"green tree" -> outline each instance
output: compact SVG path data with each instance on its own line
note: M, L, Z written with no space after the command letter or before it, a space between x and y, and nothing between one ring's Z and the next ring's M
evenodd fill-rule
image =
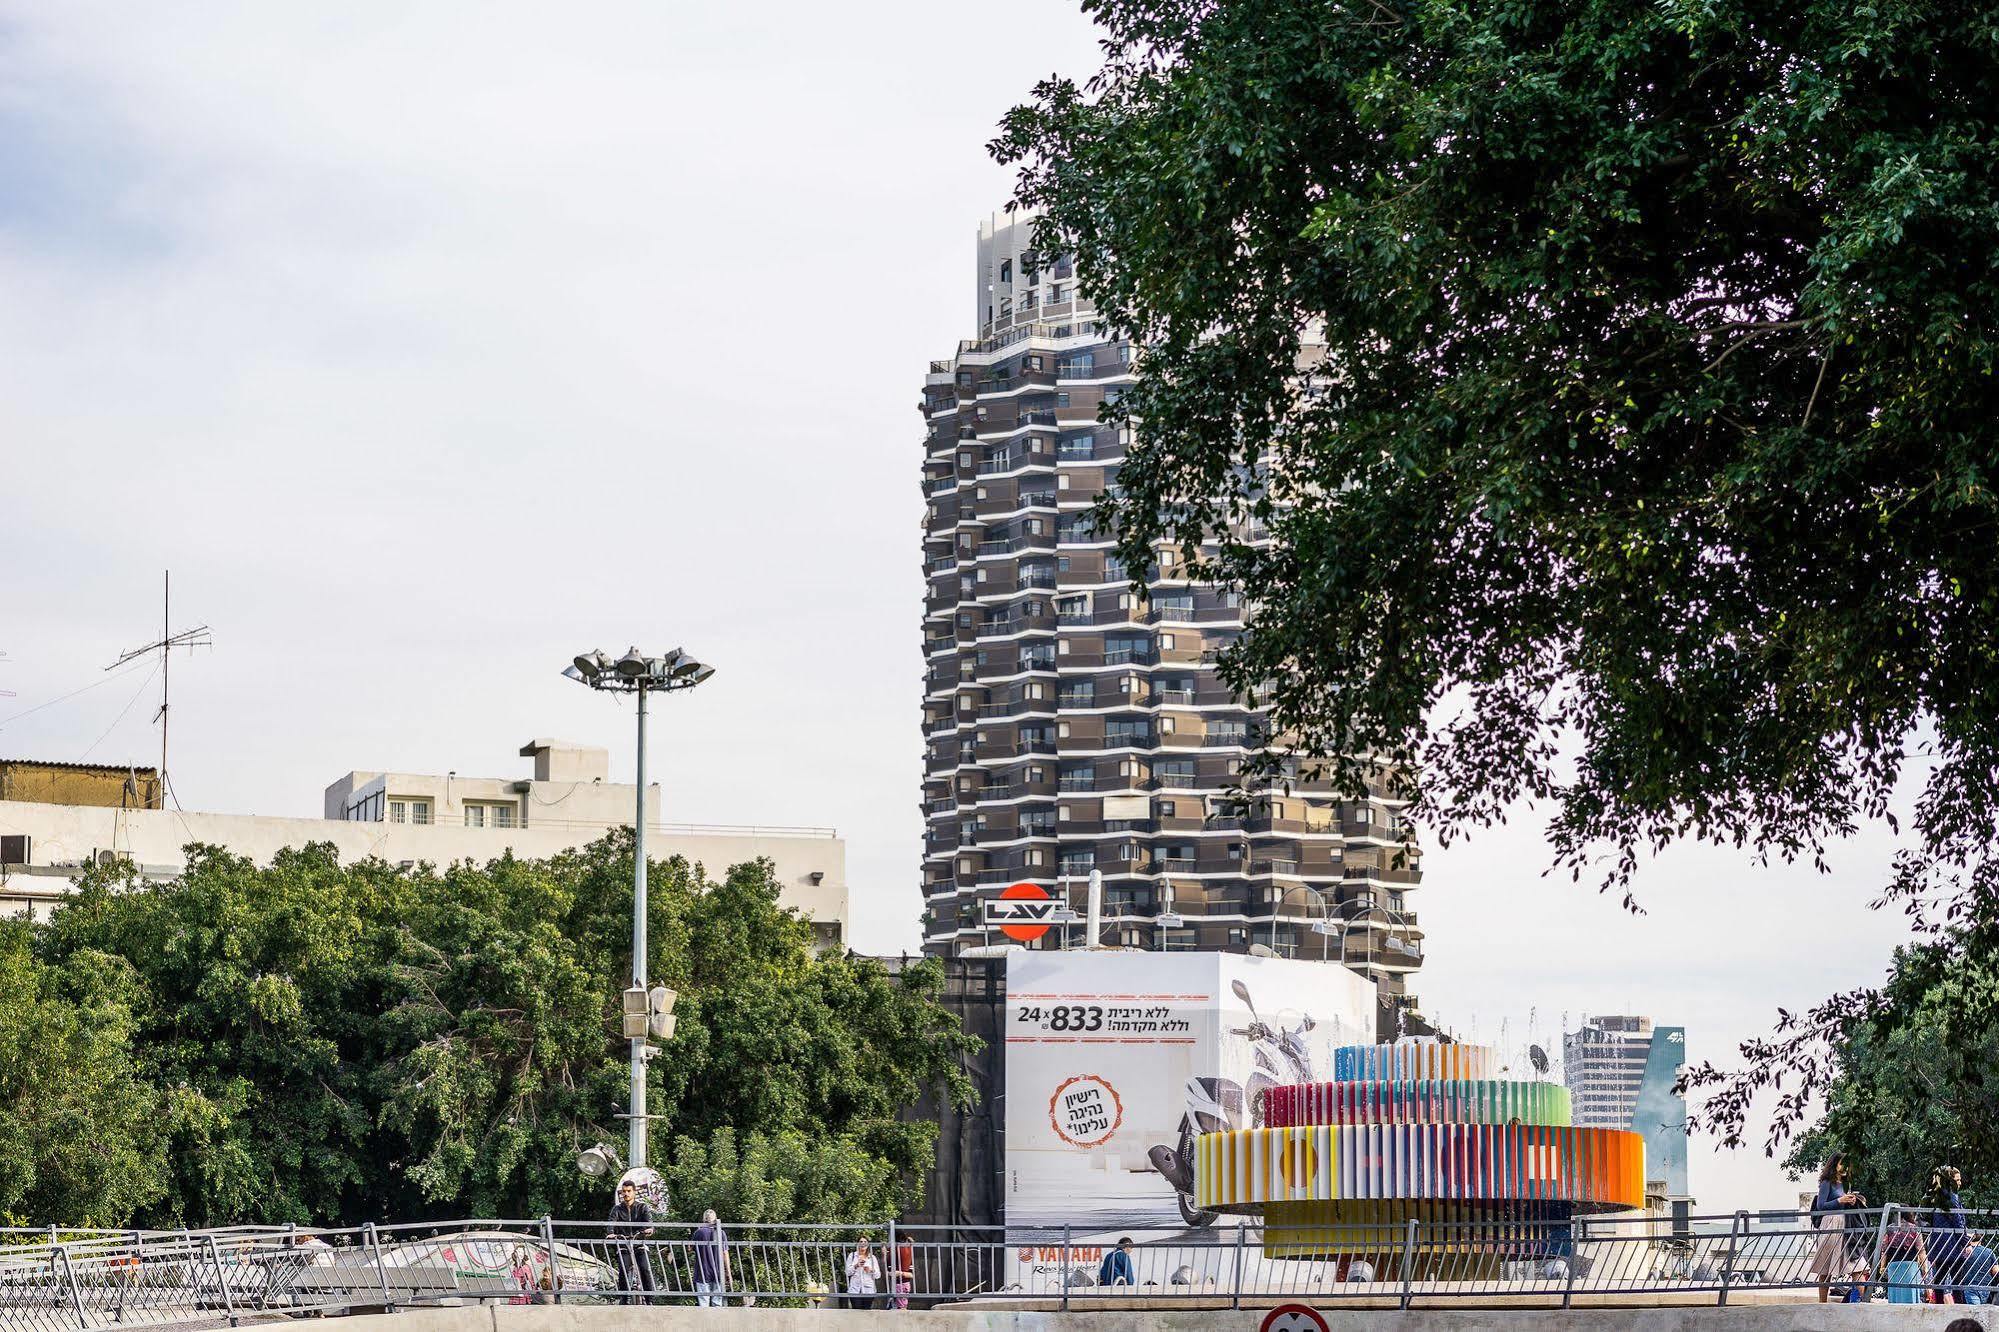
M1104 414L1139 426L1106 511L1128 568L1144 570L1162 546L1254 599L1250 623L1220 669L1303 754L1324 756L1349 792L1382 764L1444 841L1529 798L1552 801L1555 863L1624 891L1642 852L1685 836L1816 862L1830 840L1883 813L1918 732L1929 753L1915 831L1887 893L1950 938L1999 902L1999 651L1999 503L1993 490L1999 267L1999 30L1984 7L1759 0L1569 0L1523 6L1448 0L1085 0L1105 29L1106 65L1086 87L1054 79L1006 118L994 152L1020 168L1019 202L1044 210L1039 242L1077 255L1079 281L1111 327L1143 345L1136 385ZM1695 1080L1718 1089L1824 1090L1829 1037L1880 1003L1863 991L1790 1016L1736 1078L1707 1068ZM1720 1129L1739 1137L1741 1098L1720 1096ZM1251 520L1271 527L1268 545L1229 535Z
M164 1195L168 1186L161 1152L166 1099L138 1075L130 1056L135 984L130 969L117 959L94 953L78 955L61 969L41 964L30 951L30 930L20 921L0 921L0 1219L13 1223L57 1218L83 1227L114 1225Z
M1844 1152L1857 1187L1872 1201L1921 1202L1927 1195L1931 1172L1940 1165L1955 1165L1963 1172L1965 1201L1974 1208L1999 1206L1999 1028L1991 1021L1992 955L1938 947L1901 949L1882 993L1882 1010L1846 1023L1836 1047L1834 1070L1819 1118L1794 1143L1784 1165L1801 1175L1815 1175L1830 1152Z
M95 872L36 935L42 968L59 977L116 967L126 978L128 1036L136 1083L171 1110L135 1148L162 1182L102 1214L178 1223L595 1212L609 1201L574 1169L576 1151L599 1139L622 1144L628 1047L618 1033L619 994L630 976L631 837L620 834L550 859L400 870L372 860L345 867L325 844L281 852L267 868L212 848L192 848L188 869L172 883L141 886ZM678 858L648 868L652 975L682 992L678 1035L649 1066L655 1157L678 1135L718 1151L740 1140L763 1173L803 1170L788 1194L812 1206L828 1196L871 1207L908 1195L926 1162L936 1126L897 1120L930 1087L970 1095L958 1062L971 1044L935 999L943 978L934 963L892 974L872 960L814 955L810 925L784 907L768 861L736 866L720 884ZM26 1056L0 1049L0 1086ZM0 1181L20 1154L0 1138ZM801 1156L791 1138L802 1133L818 1144Z

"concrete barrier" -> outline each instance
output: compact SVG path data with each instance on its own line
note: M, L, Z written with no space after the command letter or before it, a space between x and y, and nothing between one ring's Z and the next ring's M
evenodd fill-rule
M497 1305L412 1311L340 1319L338 1332L1258 1332L1266 1309L1058 1312L1011 1310L858 1311L817 1309ZM1812 1304L1737 1307L1557 1310L1415 1310L1401 1312L1332 1308L1320 1310L1330 1332L1375 1332L1386 1323L1399 1332L1941 1332L1956 1318L1971 1318L1986 1332L1999 1332L1999 1310L1986 1307Z

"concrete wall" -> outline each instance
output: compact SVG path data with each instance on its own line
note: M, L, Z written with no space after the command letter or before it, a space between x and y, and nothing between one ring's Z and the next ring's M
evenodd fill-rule
M340 1332L826 1332L835 1327L857 1332L1256 1332L1266 1310L1164 1310L1129 1312L931 1311L877 1312L756 1308L536 1306L501 1305L362 1316L339 1320ZM1815 1303L1696 1309L1600 1309L1569 1311L1413 1310L1408 1312L1322 1309L1331 1332L1374 1332L1385 1324L1403 1332L1802 1332L1941 1332L1955 1317L1971 1315L1990 1332L1999 1332L1999 1320L1984 1308L1955 1306L1821 1305Z
M27 833L33 840L28 868L0 870L0 914L43 913L67 890L73 869L105 850L131 860L151 877L171 877L186 864L182 848L191 841L217 845L265 864L279 849L330 841L346 862L376 856L391 863L422 862L444 865L468 859L483 863L511 850L521 858L540 858L596 840L606 831L602 824L467 829L460 823L418 825L154 810L136 810L0 801L0 833ZM824 925L838 925L844 942L848 912L844 841L833 833L669 826L648 832L648 854L656 860L682 854L719 878L733 865L765 856L773 860L785 903Z
M108 765L49 763L24 760L0 760L0 800L30 801L112 807L156 808L161 806L159 774L155 768L131 768Z

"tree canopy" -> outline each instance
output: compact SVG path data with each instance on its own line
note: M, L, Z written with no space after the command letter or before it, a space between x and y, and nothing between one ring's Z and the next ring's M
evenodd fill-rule
M33 935L17 924L0 939L0 1207L37 1222L350 1222L382 1216L589 1214L609 1204L608 1190L575 1170L576 1151L600 1139L623 1147L628 1062L616 1015L629 968L632 855L629 833L546 860L399 869L374 860L343 866L326 844L281 852L267 868L215 848L192 848L188 869L171 883L135 886L96 871ZM970 1095L959 1061L970 1043L934 998L943 981L936 964L914 963L894 974L873 959L814 955L810 925L782 906L768 862L737 865L718 883L678 858L648 872L652 977L680 991L677 1035L650 1064L655 1159L722 1161L765 1220L791 1220L790 1209L883 1218L903 1206L929 1157L934 1126L897 1119L930 1087ZM74 1052L61 1067L49 1066L45 1046Z
M1142 350L1136 383L1105 415L1137 426L1105 513L1133 570L1176 546L1196 573L1246 590L1254 613L1221 669L1302 753L1326 757L1350 790L1381 762L1405 784L1417 820L1445 841L1529 798L1551 801L1555 864L1625 892L1642 854L1684 836L1812 861L1863 819L1883 817L1916 742L1923 745L1916 827L1886 893L1947 934L1992 911L1999 765L1999 502L1993 490L1999 354L1999 29L1983 7L1817 0L1568 0L1534 5L1422 0L1085 0L1105 29L1105 66L1087 85L1051 79L1006 118L993 152L1020 169L1018 202L1042 211L1038 244L1075 253L1083 293ZM1858 993L1793 1016L1738 1085L1710 1068L1707 1085L1825 1089L1829 1038L1881 1000ZM1740 1132L1739 1100L1722 1097L1722 1129Z

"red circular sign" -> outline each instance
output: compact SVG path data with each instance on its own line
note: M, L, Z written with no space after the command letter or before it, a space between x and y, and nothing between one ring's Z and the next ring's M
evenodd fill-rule
M997 895L1002 900L1016 901L1020 900L1041 901L1052 900L1048 891L1040 886L1026 882L1018 882L1007 887ZM1001 932L1007 937L1016 941L1029 942L1039 938L1047 932L1050 927L1047 921L1037 923L1007 923L1000 926Z
M1329 1332L1327 1320L1318 1310L1302 1304L1289 1303L1273 1307L1261 1321L1259 1332Z

